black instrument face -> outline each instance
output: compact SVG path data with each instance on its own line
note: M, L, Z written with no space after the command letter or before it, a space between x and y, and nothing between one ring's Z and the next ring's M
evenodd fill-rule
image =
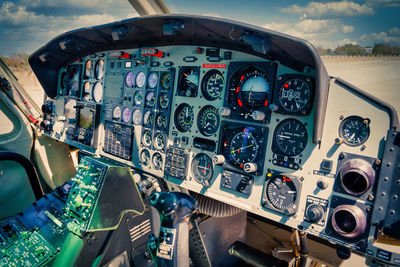
M171 75L168 71L168 73L163 73L160 80L161 87L164 89L170 89L171 85Z
M199 68L197 67L182 67L180 70L179 74L179 78L177 92L179 96L195 97L197 95L199 83Z
M187 104L181 104L176 108L174 117L175 123L176 128L180 131L182 132L186 132L190 130L193 124L194 120L194 116L193 109Z
M160 129L166 129L167 127L167 118L165 114L163 113L159 113L156 117L156 126Z
M160 108L165 109L168 107L169 103L169 98L168 94L164 92L159 95L159 99L158 103Z
M366 142L370 134L370 130L369 126L370 120L368 119L364 119L358 116L351 116L344 119L341 123L339 127L339 134L346 144L350 146L358 146Z
M207 72L204 76L202 80L202 84L201 88L204 98L210 101L214 100L220 97L222 93L224 86L224 80L223 76L220 71L216 70L212 70Z
M92 60L87 60L85 64L85 69L84 74L86 75L83 75L87 78L91 76L92 71L93 67Z
M141 158L140 156L141 162L144 166L148 166L150 163L150 153L147 149L143 149L141 153Z
M95 67L95 78L98 79L98 80L103 78L104 74L104 60L101 59L97 61Z
M203 153L198 153L194 158L192 162L192 172L194 176L195 180L201 184L203 184L211 179L213 175L213 167L211 158L207 155Z
M146 98L146 107L153 107L155 105L156 101L156 96L154 92L152 91L151 91L147 93Z
M214 107L209 105L204 107L199 111L199 113L197 119L197 126L199 130L202 134L206 136L210 136L216 133L218 129L220 121L218 110Z
M268 180L264 190L265 190L264 195L266 195L266 201L268 201L270 205L278 211L285 214L289 215L294 213L297 208L296 204L298 195L298 190L294 182L293 178L290 178L284 175L279 175L272 177Z
M155 152L152 158L152 164L154 168L154 169L159 170L161 170L163 165L163 161L162 157L160 153L156 152L156 154Z
M286 114L305 115L309 113L312 102L313 90L313 82L310 78L302 76L282 76L278 78L279 82L278 87L275 94L275 104L278 105L278 112Z
M149 110L148 112L147 110L143 116L143 122L145 126L147 126L151 127L153 125L154 121L154 114L153 112Z
M274 153L287 156L295 156L301 153L305 148L307 144L308 136L307 131L304 125L300 121L293 119L286 119L279 123L276 127L274 133L274 140L272 149Z

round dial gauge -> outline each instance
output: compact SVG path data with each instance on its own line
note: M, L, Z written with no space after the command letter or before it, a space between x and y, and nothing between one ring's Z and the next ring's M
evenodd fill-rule
M140 106L142 104L143 100L143 95L141 91L139 90L137 90L134 95L133 100L135 106Z
M148 76L148 84L149 88L153 88L152 89L156 87L158 83L158 77L157 73L154 72L152 73Z
M122 112L122 118L123 122L127 122L126 123L130 122L131 118L131 113L132 113L130 109L131 108L125 107Z
M276 95L276 103L280 109L289 114L299 114L297 113L305 114L308 110L311 105L312 96L311 79L303 77L292 77L282 81Z
M114 121L115 120L120 120L122 112L121 113L121 108L119 106L115 106L112 113Z
M167 125L167 119L165 114L161 113L159 113L156 117L156 124L158 128L162 129L166 129Z
M171 83L171 74L169 73L163 73L161 77L161 87L165 89L170 89Z
M98 80L103 78L104 74L104 60L101 59L97 61L95 67L95 78L98 79Z
M139 109L135 109L132 114L132 120L133 124L138 125L141 123L142 117L142 113Z
M305 148L307 144L308 137L306 128L300 121L293 119L286 119L279 123L276 127L274 133L274 144L273 149L274 153L283 155L288 156L295 156L301 153Z
M98 103L102 100L103 94L103 86L100 82L96 82L96 84L94 86L92 94L93 94L93 100Z
M369 126L370 120L368 119L364 119L358 116L351 116L344 119L341 123L339 127L339 134L346 144L350 146L358 146L366 142L370 134L370 130Z
M203 153L198 153L194 158L192 162L192 172L196 181L206 186L213 175L213 167L211 158L207 155Z
M85 82L84 85L84 89L83 96L82 96L84 100L89 101L91 99L92 89L90 82Z
M158 133L155 137L154 142L154 147L158 150L163 150L163 149L165 145L164 137L162 133Z
M219 114L217 108L216 108L212 106L204 106L199 112L197 119L197 126L199 130L202 134L206 136L210 136L216 133L218 129L220 121Z
M189 131L193 124L194 118L194 114L192 109L189 105L184 103L184 104L179 105L176 109L174 117L175 119L175 125L178 130L182 132L186 132Z
M244 164L253 162L257 158L259 146L257 141L252 134L245 130L236 134L232 139L229 146L229 155L235 164L243 167Z
M128 72L125 77L125 85L128 87L132 87L134 83L134 77L135 79L133 72Z
M150 164L150 153L147 149L143 149L145 150L142 150L141 155L141 161L142 165L147 166Z
M161 93L159 97L159 104L160 108L166 109L168 107L169 103L169 98L167 93Z
M142 144L146 146L151 146L152 140L152 136L151 131L147 130L145 131L144 132L142 138Z
M188 68L182 68L181 71L179 78L178 93L178 95L182 96L193 97L197 95L197 91L199 83L199 72L198 68L186 67Z
M236 79L238 80L235 90L237 104L240 108L251 109L249 110L257 109L264 106L267 106L268 102L268 96L270 91L269 84L267 80L267 76L265 73L255 69L250 69L239 75Z
M154 113L153 115L152 111L146 111L143 117L143 121L146 126L152 126L154 121Z
M267 199L272 206L279 211L288 215L293 214L297 209L296 205L297 201L297 196L298 194L296 186L292 178L283 175L279 175L273 177L269 179L265 188L266 192Z
M85 77L90 77L92 70L92 62L93 61L89 60L85 63Z
M157 170L161 170L162 169L163 161L162 156L157 152L155 153L154 154L152 160L153 167Z
M136 86L140 88L142 88L144 86L146 79L146 74L145 76L144 72L139 72L136 76Z
M154 105L156 101L156 97L153 91L151 91L147 93L146 98L146 105L147 107L151 107L154 106Z
M224 84L224 79L222 73L217 70L211 70L204 75L202 82L202 93L203 95L206 99L211 101L216 99L221 96L223 90Z

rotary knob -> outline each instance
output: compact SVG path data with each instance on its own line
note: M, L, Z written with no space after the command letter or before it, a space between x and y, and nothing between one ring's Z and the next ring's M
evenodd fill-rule
M225 161L225 157L222 155L217 155L213 156L212 160L214 164L216 164L220 165L224 163Z
M307 218L310 222L315 223L316 223L322 219L324 214L324 211L322 207L318 205L314 204L311 204L307 209L307 213L306 211Z
M226 117L230 115L231 113L231 109L228 107L220 107L218 111L221 116L225 116Z

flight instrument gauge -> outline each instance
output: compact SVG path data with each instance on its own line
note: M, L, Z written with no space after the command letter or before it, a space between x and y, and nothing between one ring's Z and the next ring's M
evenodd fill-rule
M119 106L115 106L112 113L114 121L115 120L120 120L121 118L121 116L122 112L120 107Z
M153 107L156 101L156 97L154 92L152 91L151 91L147 93L146 98L146 106L149 107Z
M154 88L157 86L158 82L158 74L154 72L152 72L148 77L148 84L149 88L153 89Z
M150 153L147 149L143 149L141 153L141 157L140 157L142 165L147 166L150 164Z
M152 126L154 121L154 116L153 112L149 110L150 111L146 111L143 117L143 119L144 125L148 126Z
M130 108L126 107L125 107L122 112L122 121L126 123L130 122L131 120L131 114L132 112Z
M218 110L213 106L208 105L204 107L199 111L197 119L197 126L199 130L202 134L206 136L210 136L216 133L218 129L220 121Z
M95 67L95 78L99 80L103 78L104 74L104 60L101 59L97 61Z
M267 76L264 72L254 69L249 69L241 75L236 87L237 99L237 104L242 107L252 110L261 107L268 105L268 97L270 92L270 88L269 83L267 80Z
M180 70L179 75L179 79L177 91L178 95L181 96L193 97L197 96L197 94L199 83L199 68L197 67L182 67Z
M207 155L203 153L198 153L194 158L192 162L192 172L196 181L204 186L209 186L209 182L211 179L213 175L213 166L211 158Z
M275 93L275 99L274 101L278 108L277 112L286 114L305 115L309 112L312 105L313 85L311 78L302 76L282 76L277 79L281 81L280 82L277 89Z
M136 81L135 79L136 85L138 88L142 88L144 86L146 79L146 74L145 76L144 72L139 72L136 76Z
M93 100L97 103L98 103L102 100L103 96L103 86L101 82L96 82L96 83L93 88L92 97L93 95Z
M176 128L180 131L182 132L186 132L190 130L193 124L194 119L194 115L193 110L188 104L185 103L180 105L176 108L174 116L175 124Z
M274 133L272 151L277 154L288 156L295 156L301 153L305 148L307 144L308 138L307 130L303 124L299 121L295 119L287 119L280 122L276 127Z
M137 90L134 95L133 100L133 101L135 105L136 106L140 106L142 104L143 100L143 95L141 91L139 90Z
M253 162L256 158L258 151L259 147L256 139L249 132L245 130L245 131L237 133L232 139L229 145L230 156L237 165L243 165L246 163Z
M135 79L133 72L128 72L125 77L125 85L128 87L132 87L134 83L134 77Z
M165 109L168 107L169 103L169 97L167 93L161 93L159 97L159 104L160 108Z
M297 211L298 207L298 200L299 196L300 184L296 177L292 176L280 175L276 175L268 179L265 185L263 195L263 207L271 209L277 211L286 215L292 215Z
M165 144L164 137L162 133L159 133L155 136L154 141L154 147L158 150L163 150L165 146Z
M141 123L142 117L142 111L141 113L140 109L135 109L132 114L132 120L133 124L138 125Z
M144 131L142 138L142 144L148 147L151 146L152 140L152 134L150 130L145 130L147 131Z
M171 85L171 75L168 71L168 73L163 73L160 80L161 86L164 89L170 89Z
M167 127L167 118L165 114L161 113L159 113L156 117L156 124L158 128L162 129L166 129Z
M222 93L224 86L224 80L223 76L220 71L216 70L211 70L206 73L203 78L201 87L202 93L204 97L205 98L210 101L214 100L220 97Z
M369 136L370 132L369 124L371 120L362 118L358 116L349 116L342 121L339 127L339 135L347 145L352 146L358 146L366 142Z
M90 76L92 72L93 65L91 60L88 60L85 64L85 76L86 78L90 77Z
M157 153L154 153L152 160L152 162L154 169L159 170L161 170L162 169L163 161L162 157L160 153L156 152Z
M83 94L82 96L84 100L89 101L92 97L92 88L90 82L88 82L88 81L84 83L84 87Z

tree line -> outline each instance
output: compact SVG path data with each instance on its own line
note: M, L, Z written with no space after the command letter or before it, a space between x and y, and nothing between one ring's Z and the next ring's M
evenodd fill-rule
M359 45L351 44L346 44L333 49L325 49L321 47L317 47L318 52L322 55L335 55L358 56L367 56L365 55L380 56L392 55L399 56L400 54L400 46L394 46L383 44L376 44L372 47L363 47Z

